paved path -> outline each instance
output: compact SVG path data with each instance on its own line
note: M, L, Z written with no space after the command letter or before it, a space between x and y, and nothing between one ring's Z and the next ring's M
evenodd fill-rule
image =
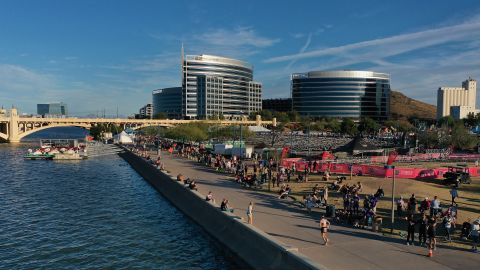
M406 246L404 241L397 239L385 237L380 234L364 230L332 225L329 234L330 241L329 246L323 246L318 225L320 213L316 212L308 213L288 200L280 200L274 195L243 188L238 184L232 181L232 177L217 173L193 161L177 158L164 154L162 158L166 168L173 176L180 173L197 181L200 193L205 194L212 191L218 205L226 197L235 209L235 213L246 220L246 208L250 201L254 201L254 226L277 238L279 241L297 248L302 253L330 269L417 269L421 268L426 269L477 269L480 265L480 255L468 251L451 248L440 248L434 252L434 258L426 257L428 249L415 246Z

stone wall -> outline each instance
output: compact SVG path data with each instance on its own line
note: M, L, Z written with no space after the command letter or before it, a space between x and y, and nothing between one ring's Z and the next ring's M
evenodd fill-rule
M270 236L262 231L245 223L242 219L232 214L221 211L218 206L209 202L205 201L205 196L197 192L184 187L181 183L176 181L176 178L160 171L140 157L127 151L119 154L126 161L146 180L166 198L180 210L192 219L214 238L254 269L325 269L324 267L317 264L304 255L300 254L296 248L292 248L274 239Z

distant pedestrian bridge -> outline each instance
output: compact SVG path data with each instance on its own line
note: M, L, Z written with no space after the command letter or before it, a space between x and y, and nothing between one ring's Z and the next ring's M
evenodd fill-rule
M23 117L19 117L17 111L14 107L5 115L0 117L0 141L5 141L13 143L18 142L23 138L38 131L50 128L59 127L78 127L88 129L99 124L118 125L124 128L138 129L151 126L156 126L171 127L180 124L199 122L223 125L254 125L259 126L272 125L276 126L276 120L270 121L262 121L259 115L255 121L245 120L194 120L156 119L132 119L110 118L45 118Z

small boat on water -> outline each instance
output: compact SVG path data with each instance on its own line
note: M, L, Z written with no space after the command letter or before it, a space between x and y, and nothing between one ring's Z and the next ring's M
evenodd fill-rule
M39 154L29 153L25 155L24 156L25 159L36 160L54 160L52 159L56 156L53 154L48 153L42 154L44 153Z

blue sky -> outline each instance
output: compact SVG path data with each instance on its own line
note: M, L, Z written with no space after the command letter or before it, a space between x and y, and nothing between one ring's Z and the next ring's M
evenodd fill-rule
M107 114L115 115L117 106L121 115L130 115L150 101L153 89L180 85L180 50L182 41L188 54L212 54L242 59L255 65L254 79L263 83L264 98L289 96L289 77L292 72L305 72L311 70L362 69L390 73L392 88L397 89L412 97L434 104L436 100L436 89L440 86L458 86L469 76L480 81L480 1L226 1L88 1L57 0L53 1L8 1L0 0L0 105L7 107L15 105L23 112L35 112L37 103L61 101L68 103L70 112L75 115L95 114L105 108Z

